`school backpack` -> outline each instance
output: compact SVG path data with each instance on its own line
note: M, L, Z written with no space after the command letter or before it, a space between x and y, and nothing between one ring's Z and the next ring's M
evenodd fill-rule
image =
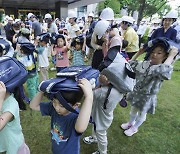
M79 113L75 110L74 110L62 96L60 92L61 91L79 91L80 89L80 87L78 85L78 80L84 78L85 78L90 81L91 85L93 85L94 88L98 86L99 84L99 71L95 69L94 69L90 66L83 65L81 66L72 66L65 68L59 72L57 73L57 77L44 81L41 82L39 86L39 90L45 93L50 99L53 98L53 95L57 95L56 96L63 106L68 110L75 113Z
M147 60L148 60L151 53L157 45L161 44L162 45L166 48L168 54L171 48L171 46L173 46L177 48L178 50L178 54L175 58L174 60L177 60L180 56L180 44L173 41L167 38L163 37L159 37L154 39L152 40L151 40L145 44L144 45L143 47L146 53L146 55L144 59Z
M10 42L1 37L0 38L0 50L4 51L3 52L3 56L4 55L9 51L11 45Z
M111 48L110 48L107 55L104 59L104 61L100 64L99 69L103 75L104 74L107 77L110 82L119 92L124 93L130 92L134 90L133 89L135 84L135 74L132 69L130 65L127 61L121 54L119 51L120 51L120 46L116 46Z
M27 78L28 72L22 63L17 60L16 58L12 58L7 56L3 56L1 57L0 58L0 81L4 82L5 85L7 89L10 93L14 91L15 88L20 86L24 83L26 82Z

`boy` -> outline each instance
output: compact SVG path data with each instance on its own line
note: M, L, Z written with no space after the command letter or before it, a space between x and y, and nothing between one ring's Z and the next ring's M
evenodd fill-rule
M52 140L51 138L52 144L52 153L55 154L60 154L58 153L65 154L79 154L80 152L80 138L81 134L85 131L88 125L90 117L93 99L92 89L91 85L89 81L85 79L80 79L78 85L83 89L77 92L73 91L60 91L61 94L64 98L72 107L73 108L77 110L79 108L77 108L80 104L78 103L81 99L83 96L83 92L85 97L84 102L84 104L83 102L79 115L72 113L63 107L56 97L54 95L52 103L41 103L41 101L43 97L43 93L39 92L31 102L30 104L30 108L37 111L41 111L41 112L43 116L48 115L46 116L51 116L51 128Z
M39 44L36 48L36 49L38 53L38 59L40 71L41 80L43 81L49 79L48 71L49 63L48 57L49 51L47 45L49 42L50 37L48 33L44 33L40 35L39 38Z

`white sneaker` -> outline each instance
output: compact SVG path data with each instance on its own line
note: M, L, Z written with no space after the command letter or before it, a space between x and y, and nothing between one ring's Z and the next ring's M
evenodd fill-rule
M97 139L95 139L91 136L87 136L89 137L84 137L83 139L84 143L88 144L97 143Z
M128 122L126 123L121 124L121 128L125 130L126 130L132 127L133 125Z
M100 154L100 152L98 151L96 151L91 154Z
M52 71L55 71L57 69L53 67L49 69Z
M124 131L124 134L127 136L131 136L138 132L138 129L133 126L131 127L127 130Z

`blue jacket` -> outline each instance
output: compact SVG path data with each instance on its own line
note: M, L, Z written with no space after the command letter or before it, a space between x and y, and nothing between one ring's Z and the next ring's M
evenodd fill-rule
M164 37L174 41L176 41L176 38L177 32L174 28L170 27L166 32L164 32L164 28L162 27L157 29L153 32L153 33L151 37L151 41L152 40L158 37Z

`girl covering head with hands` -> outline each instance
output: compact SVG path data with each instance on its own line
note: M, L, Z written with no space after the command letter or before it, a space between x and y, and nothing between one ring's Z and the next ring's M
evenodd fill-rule
M127 98L128 102L129 100L131 104L130 118L128 122L121 125L121 128L125 130L124 133L127 136L131 136L136 133L138 132L139 125L140 127L146 119L146 114L149 113L153 114L155 113L155 109L157 102L157 96L156 96L159 91L162 84L163 80L169 80L171 77L173 70L172 61L173 63L174 59L178 52L177 48L173 47L171 47L169 51L168 49L165 42L164 44L163 39L160 41L153 41L156 43L152 46L151 50L146 58L148 60L142 61L144 62L135 60L141 55L144 53L144 50L139 50L129 62L134 70L136 74L136 83L132 92L128 93Z

